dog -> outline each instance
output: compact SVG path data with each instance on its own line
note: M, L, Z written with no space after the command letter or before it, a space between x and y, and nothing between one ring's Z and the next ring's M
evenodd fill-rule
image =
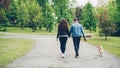
M97 48L100 56L103 57L103 49L102 45L98 45Z

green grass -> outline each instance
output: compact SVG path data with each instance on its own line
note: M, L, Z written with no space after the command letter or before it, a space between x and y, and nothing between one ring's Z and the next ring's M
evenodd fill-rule
M27 50L30 50L33 46L35 42L34 40L25 39L21 39L9 38L0 38L0 68L4 68L6 65L18 58L22 56L27 52L29 51Z
M52 34L56 34L56 31L53 30L52 32L47 32L46 29L42 28L42 30L37 29L35 32L34 31L33 33L31 28L24 28L24 30L23 30L19 27L7 27L7 32L17 33L24 34L30 34L43 35L43 34L47 35Z
M5 34L0 34L0 36L5 36Z
M103 45L103 48L107 51L111 53L120 58L120 37L108 37L108 40L105 40L103 36L102 38L99 36L93 36L92 38L88 39L88 42L94 45Z

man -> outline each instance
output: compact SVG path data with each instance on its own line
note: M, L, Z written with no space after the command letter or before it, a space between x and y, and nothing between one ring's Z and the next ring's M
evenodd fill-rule
M70 34L72 34L73 41L74 45L75 53L75 58L78 58L79 54L79 43L80 45L81 36L83 36L85 41L86 41L86 38L83 30L83 26L80 24L79 24L77 19L75 17L74 22L71 27L70 30Z

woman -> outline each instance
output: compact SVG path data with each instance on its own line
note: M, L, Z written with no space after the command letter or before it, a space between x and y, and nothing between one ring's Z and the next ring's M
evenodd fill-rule
M62 58L66 57L65 56L64 54L65 54L66 47L66 43L69 36L68 24L67 20L63 18L60 22L58 26L58 27L57 40L59 38L60 43L60 47L62 54Z

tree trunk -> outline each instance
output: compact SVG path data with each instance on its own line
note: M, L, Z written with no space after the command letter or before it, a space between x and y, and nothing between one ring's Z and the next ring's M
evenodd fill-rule
M39 25L39 30L43 29L42 28L42 25Z
M33 22L32 24L32 31L35 32L37 28L35 24Z
M107 40L107 34L105 34L105 40Z
M21 28L23 31L24 27L24 23L21 23Z
M47 23L46 27L46 31L49 31L49 25Z
M92 29L90 27L90 33L92 33Z
M22 24L21 29L24 30L24 25L23 26Z

